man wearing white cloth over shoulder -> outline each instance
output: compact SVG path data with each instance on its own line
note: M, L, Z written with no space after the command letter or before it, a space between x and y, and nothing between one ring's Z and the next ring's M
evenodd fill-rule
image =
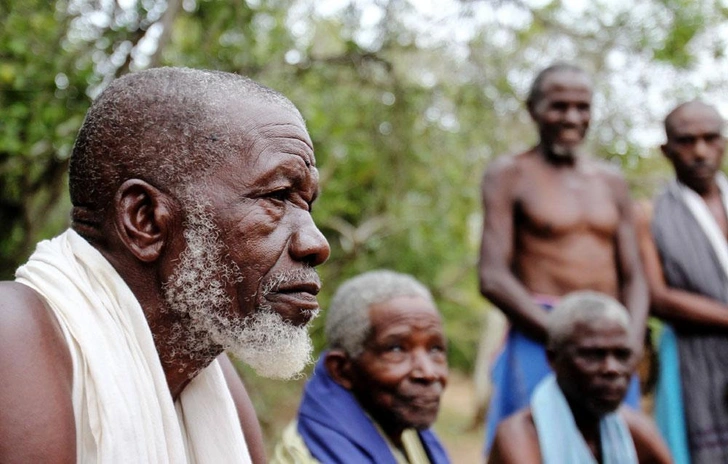
M728 462L728 181L720 170L725 151L724 120L716 108L703 102L695 100L678 105L664 119L667 142L660 148L674 167L676 177L655 199L651 221L647 210L643 209L640 231L640 242L645 271L650 290L652 311L669 323L663 328L660 344L660 371L655 397L655 418L677 461L695 464Z
M579 291L568 294L547 316L547 357L554 372L538 384L530 400L530 406L514 414L500 424L497 430L489 462L493 464L647 464L669 464L672 460L653 423L645 414L620 406L626 395L628 384L637 362L630 340L631 322L627 309L611 296L591 291Z
M240 75L179 68L159 68L131 74L114 81L94 102L79 133L71 158L69 184L73 205L71 229L52 240L41 242L30 260L16 272L17 282L2 282L0 350L0 462L241 463L264 460L257 421L243 387L222 351L227 350L266 376L288 378L296 375L310 360L311 346L306 327L318 310L319 279L312 268L328 259L329 246L311 218L311 206L318 193L318 175L311 141L300 113L285 97Z

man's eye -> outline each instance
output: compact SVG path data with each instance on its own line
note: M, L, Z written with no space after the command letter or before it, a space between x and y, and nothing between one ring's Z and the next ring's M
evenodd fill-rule
M581 358L590 361L595 361L600 359L604 357L604 354L602 350L581 350L577 353Z
M290 191L287 189L281 189L269 193L265 196L270 199L278 201L285 201L289 199L290 197Z
M692 145L696 142L695 137L690 137L686 136L684 137L677 137L676 139L676 143L680 145Z
M439 353L443 353L447 350L446 349L444 345L433 345L430 349L431 352Z
M714 143L718 141L722 138L720 134L709 134L704 137L706 143Z
M397 344L393 344L385 347L385 351L388 352L399 352L403 351L403 349L402 345Z

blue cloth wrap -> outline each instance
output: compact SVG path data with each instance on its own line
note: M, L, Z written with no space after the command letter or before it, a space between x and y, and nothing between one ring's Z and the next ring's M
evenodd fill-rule
M372 421L365 413L353 395L334 381L330 376L324 364L326 353L322 353L311 379L307 382L298 414L297 423L298 431L312 455L323 464L336 463L356 463L397 464L386 442L377 429ZM448 464L450 461L443 447L433 432L429 429L417 432L432 464Z
M536 387L531 400L531 412L537 431L542 464L597 464L597 461L588 446L574 419L572 411L554 375L550 374ZM612 412L601 417L599 423L602 464L638 464L635 446L628 426L618 412Z
M654 413L655 421L670 450L676 464L690 464L690 454L685 421L677 337L669 324L665 323L662 326L659 344L659 373L654 396Z

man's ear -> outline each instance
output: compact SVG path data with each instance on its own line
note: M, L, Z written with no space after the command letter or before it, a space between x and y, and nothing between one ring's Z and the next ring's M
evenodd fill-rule
M115 195L115 201L114 222L120 239L129 251L142 262L152 262L159 258L168 239L172 216L171 200L166 194L150 184L140 179L129 179L120 186Z
M352 370L352 362L350 357L341 349L332 349L327 352L324 360L324 364L329 374L335 382L347 390L351 390L353 385Z
M659 146L662 153L667 159L671 159L668 149L668 144L666 143Z

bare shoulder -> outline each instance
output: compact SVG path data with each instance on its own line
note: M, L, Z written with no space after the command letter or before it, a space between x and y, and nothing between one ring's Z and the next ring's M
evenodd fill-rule
M0 462L74 462L76 458L75 443L75 430L72 401L72 361L62 332L56 320L39 295L27 286L14 282L0 282L0 377L2 384L0 391Z
M484 191L494 188L500 189L513 187L518 179L526 172L533 163L532 159L536 156L532 150L517 154L505 154L497 157L490 162L484 173L482 181L482 187Z
M71 361L61 329L55 317L46 305L42 298L31 288L19 283L10 281L1 281L0 286L0 343L4 349L0 353L0 357L17 350L16 357L23 357L22 353L32 351L36 354L46 351L57 361L63 361L67 367L71 367ZM69 379L71 373L69 369Z
M594 173L608 182L618 186L622 186L627 187L627 182L620 167L613 163L608 161L590 156L584 158L584 166Z
M673 462L668 449L652 419L645 414L639 411L635 411L627 407L620 408L620 414L626 422L632 436L638 456L638 461L642 464L668 464Z
M526 408L516 413L500 423L497 429L494 442L488 462L492 464L506 464L510 463L517 464L538 464L541 460L537 433L530 408Z

